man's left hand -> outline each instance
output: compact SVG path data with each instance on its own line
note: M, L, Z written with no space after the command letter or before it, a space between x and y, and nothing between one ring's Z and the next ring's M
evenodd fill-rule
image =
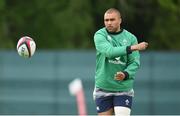
M122 72L117 72L115 75L114 79L118 81L120 81L124 80L125 76L126 75Z

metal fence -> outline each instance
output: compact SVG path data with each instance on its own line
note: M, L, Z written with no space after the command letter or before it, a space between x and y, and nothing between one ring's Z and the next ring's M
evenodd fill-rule
M53 115L58 114L69 115L74 114L78 114L76 103L76 98L70 95L68 88L69 83L76 78L81 78L85 92L85 96L88 115L92 115L96 113L95 105L93 99L92 94L94 87L95 56L95 51L82 51L37 51L33 57L29 59L24 59L17 55L16 51L0 51L0 115L10 114L42 114L40 115L51 114ZM176 114L180 114L180 90L180 52L142 52L141 55L141 67L136 76L134 85L135 95L132 110L132 114L139 115L145 114L146 115L150 115L154 114L161 115L167 114L169 115Z

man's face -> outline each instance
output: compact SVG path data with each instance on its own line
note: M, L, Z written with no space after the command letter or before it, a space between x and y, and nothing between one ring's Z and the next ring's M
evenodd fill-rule
M111 12L113 13L105 13L104 16L104 22L106 29L110 32L116 32L120 31L121 18L120 17L116 12Z

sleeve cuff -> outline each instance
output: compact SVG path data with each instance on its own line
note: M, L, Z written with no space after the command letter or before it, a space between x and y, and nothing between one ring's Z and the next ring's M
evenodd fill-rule
M123 72L125 75L124 81L125 79L126 81L129 77L129 75L127 71L123 71Z
M131 54L132 53L131 46L127 46L126 49L127 54Z

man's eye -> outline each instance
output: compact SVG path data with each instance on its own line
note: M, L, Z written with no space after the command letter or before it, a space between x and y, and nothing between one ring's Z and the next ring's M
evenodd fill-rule
M110 21L114 21L116 19L110 19Z

